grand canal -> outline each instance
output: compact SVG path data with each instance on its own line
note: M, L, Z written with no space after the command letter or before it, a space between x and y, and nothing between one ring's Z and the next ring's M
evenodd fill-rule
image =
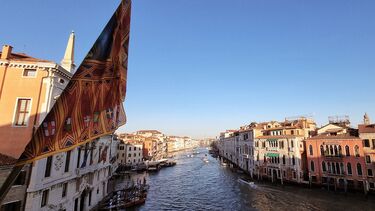
M194 157L186 157L192 152L183 152L176 154L177 166L162 169L158 172L150 173L136 174L132 175L133 180L145 177L150 185L147 201L144 205L131 209L134 210L243 210L375 210L375 198L371 196L366 197L361 194L348 194L329 192L325 190L303 188L292 186L279 186L266 183L260 183L256 182L256 187L251 187L238 181L238 178L245 176L230 168L221 166L219 161L212 157L208 156L209 162L207 163L202 160L208 150L200 149L200 153Z

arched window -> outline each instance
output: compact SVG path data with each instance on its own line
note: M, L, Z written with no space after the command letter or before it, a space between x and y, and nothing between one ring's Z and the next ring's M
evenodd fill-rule
M331 166L330 162L327 163L328 171L330 174L331 172Z
M355 156L358 157L359 157L359 148L357 144L355 147Z
M350 156L350 152L349 147L348 145L345 146L346 156Z
M330 149L330 155L333 155L333 148L331 144Z
M352 175L352 172L351 163L347 163L347 173L348 175Z
M357 163L357 174L360 176L362 176L362 168L360 163Z
M284 166L286 164L285 155L283 155L282 159Z
M309 145L309 149L310 155L313 155L313 149L312 145Z
M259 152L257 155L257 161L259 161Z
M310 168L313 173L315 170L314 162L312 161L311 160Z
M324 148L322 144L320 147L321 155L324 155Z
M338 150L336 144L334 147L334 156L337 156L338 154Z
M340 144L338 147L338 156L340 156L341 158L342 154L342 148Z
M326 147L325 154L326 156L329 155L330 151L329 153L329 148L327 144Z
M322 163L322 170L324 173L327 169L326 170L326 165L324 161Z
M336 173L339 174L340 174L340 168L339 163L336 163Z
M340 163L340 174L344 174L344 164L342 163Z
M332 163L332 167L331 165L332 169L332 174L336 174L336 168L335 163Z

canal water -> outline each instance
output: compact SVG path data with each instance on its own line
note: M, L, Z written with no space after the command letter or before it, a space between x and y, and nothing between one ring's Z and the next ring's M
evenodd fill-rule
M293 186L287 186L273 185L269 183L261 183L255 182L255 187L250 187L249 185L239 182L238 179L245 176L230 168L221 166L219 161L208 154L208 164L202 160L207 152L207 149L199 149L199 154L192 157L186 156L192 153L187 151L178 153L175 158L177 162L177 166L161 169L159 172L135 174L131 176L134 181L145 178L150 186L147 199L145 204L129 210L228 210L232 211L239 210L375 210L375 197L371 196L366 197L359 193L357 194L351 193L349 194L330 192L320 189L312 189ZM119 186L124 185L119 182Z

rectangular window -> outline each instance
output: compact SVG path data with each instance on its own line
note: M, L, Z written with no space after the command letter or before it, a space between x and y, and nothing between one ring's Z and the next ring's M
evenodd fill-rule
M35 77L37 72L37 70L35 69L24 69L23 74L24 77Z
M68 183L64 183L62 187L62 197L64 198L65 197L67 193Z
M76 168L80 168L80 164L81 154L81 149L82 148L78 147L78 151L77 162Z
M369 139L364 139L364 147L370 147L370 143Z
M31 107L31 99L27 99L21 98L17 100L17 103L15 116L14 125L19 126L27 126L30 111Z
M98 163L100 162L101 155L102 147L103 146L99 146L99 150Z
M366 155L365 159L366 161L366 163L371 163L371 159L369 155Z
M372 139L372 149L375 149L375 139Z
M374 176L373 175L372 169L368 169L368 176L370 177Z
M70 161L71 151L67 151L66 153L66 157L65 166L64 172L68 172L69 171Z
M47 205L48 201L49 190L44 190L42 194L41 208L42 207L43 207Z
M90 156L90 165L94 164L93 163L93 150L95 147L94 142L92 142L91 147L92 151L91 149Z
M52 159L54 157L50 156L48 158L47 156L46 166L45 173L45 177L49 177L51 174Z
M78 211L78 198L75 199L74 207L74 211Z
M92 190L90 190L89 194L88 205L91 206L92 194Z

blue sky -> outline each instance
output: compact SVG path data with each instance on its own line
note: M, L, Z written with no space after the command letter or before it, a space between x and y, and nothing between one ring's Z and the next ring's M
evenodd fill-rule
M231 1L215 0L158 0L137 0L133 2L128 81L128 91L125 105L129 121L120 131L134 131L140 129L158 129L168 134L185 135L196 137L216 136L222 130L234 128L253 121L281 120L288 116L305 115L313 115L319 125L326 123L329 115L349 115L354 126L361 121L365 111L375 120L375 12L375 1L335 0L328 1L274 0L265 1L235 0ZM36 57L59 62L63 55L70 30L76 31L76 63L79 64L120 2L113 0L69 0L62 1L34 0L24 1L2 0L0 44L11 44L17 52L24 52Z

